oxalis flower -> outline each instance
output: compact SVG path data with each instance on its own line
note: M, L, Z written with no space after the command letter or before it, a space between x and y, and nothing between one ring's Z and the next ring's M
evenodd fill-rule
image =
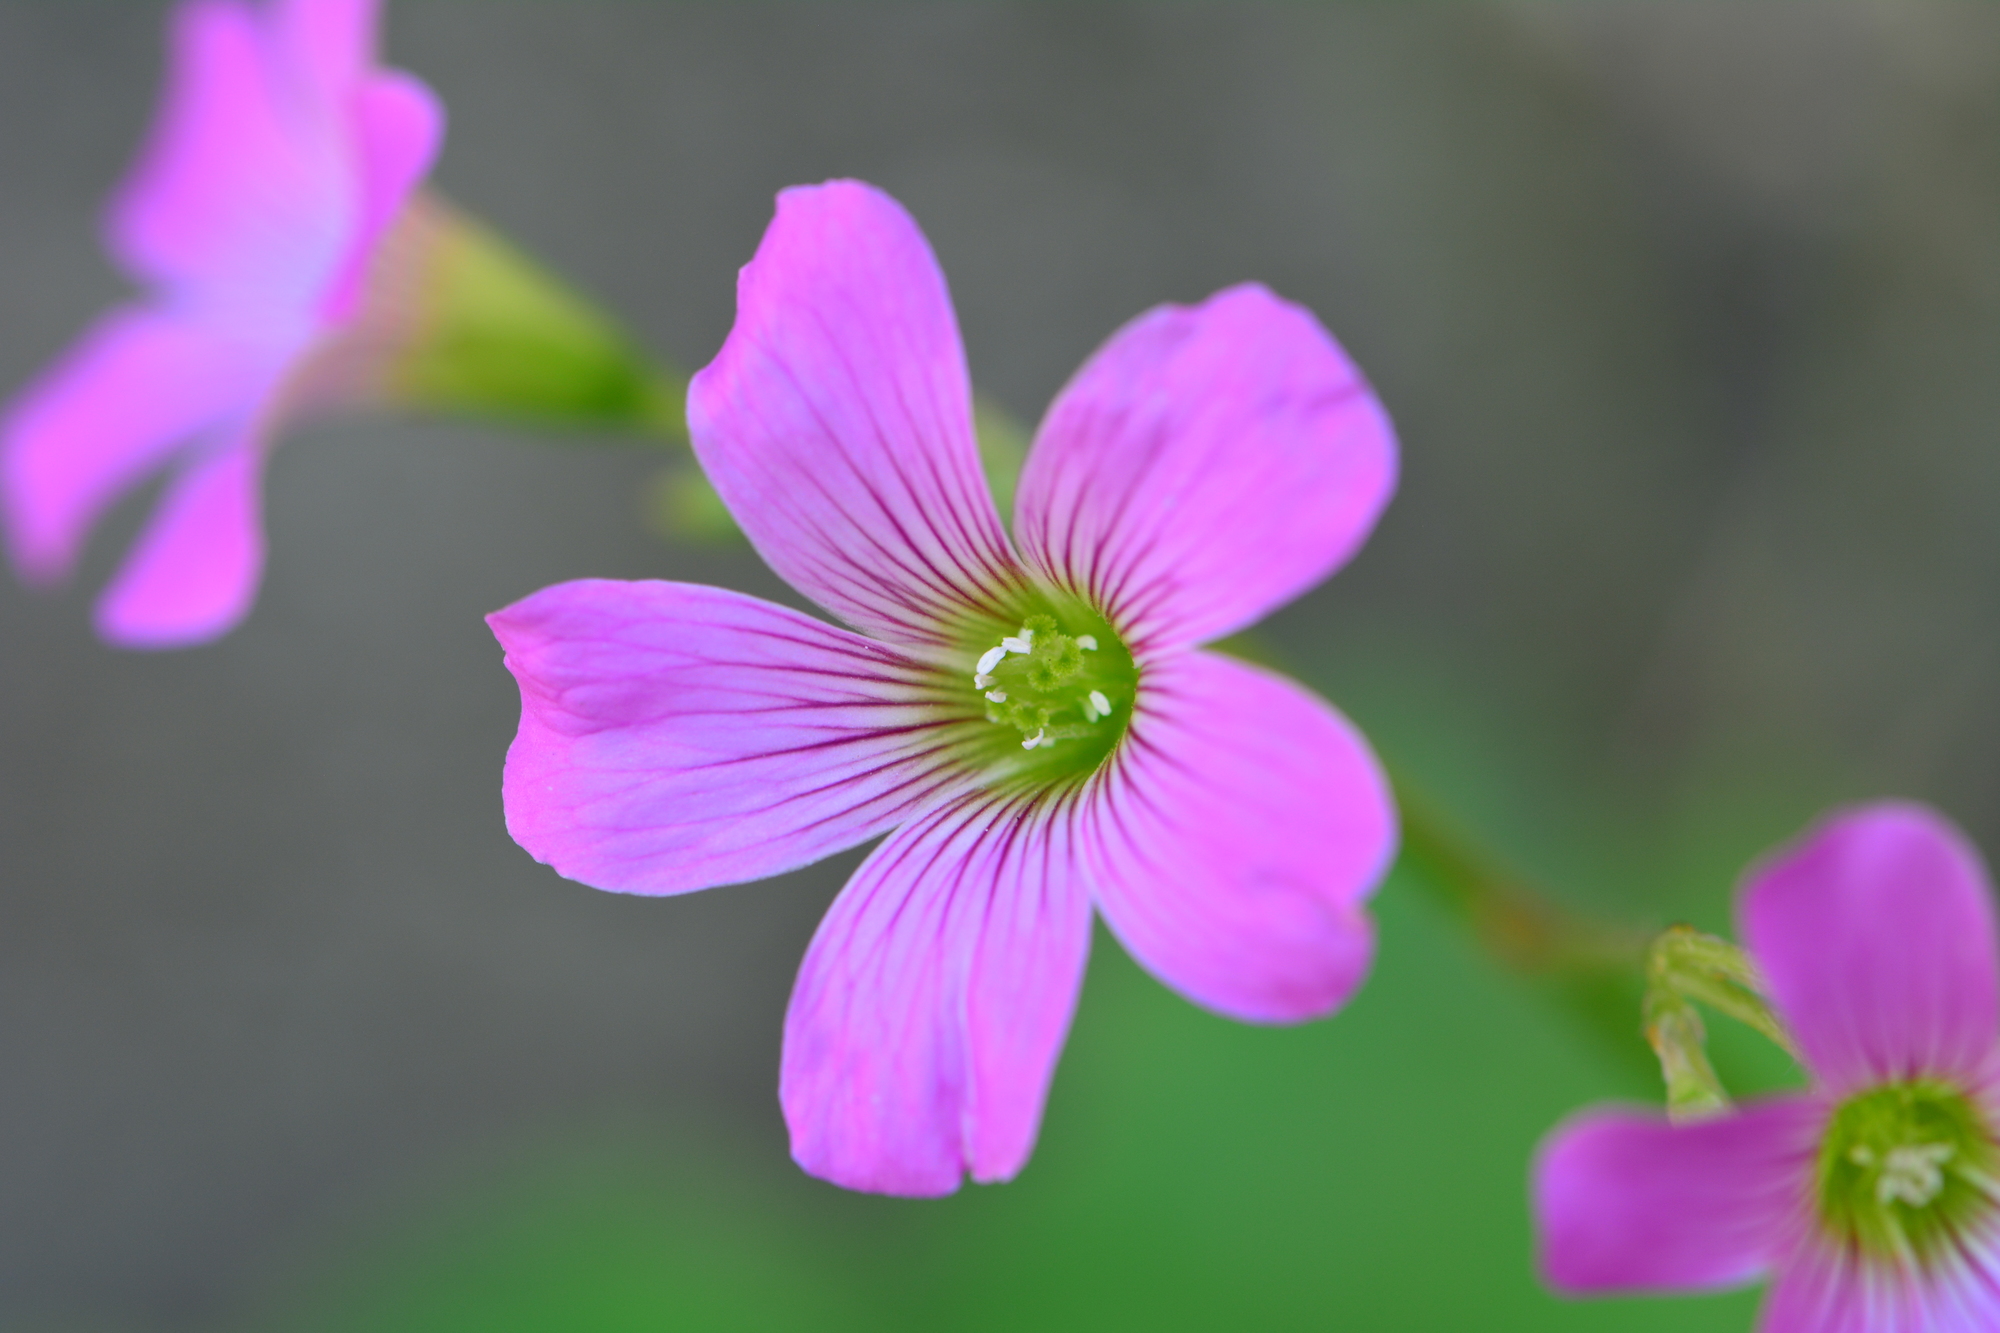
M547 589L490 617L524 701L503 784L509 828L520 844L567 876L607 889L664 895L772 875L887 833L831 906L804 959L785 1024L781 1096L797 1160L812 1173L854 1188L923 1196L1013 1176L1028 1156L1084 970L1093 904L1144 966L1198 1003L1247 1021L1288 1022L1330 1012L1362 981L1373 943L1363 904L1392 857L1395 814L1368 745L1335 710L1284 678L1195 646L1244 626L1321 579L1359 546L1392 490L1397 455L1387 419L1355 369L1312 316L1251 285L1140 316L1094 355L1048 410L1020 480L1013 543L995 510L975 449L967 371L945 282L921 233L897 203L864 184L789 189L740 286L736 328L689 389L689 429L702 466L758 551L794 587L862 633L730 591L681 584L584 581Z
M1755 1100L1709 1119L1675 1126L1653 1112L1613 1109L1589 1110L1553 1133L1535 1163L1534 1202L1542 1268L1553 1286L1570 1293L1712 1289L1768 1277L1773 1281L1759 1324L1764 1333L1972 1333L2000 1327L2000 999L1990 884L1976 851L1940 817L1921 807L1883 803L1838 814L1750 874L1739 900L1741 933L1811 1074L1810 1091Z
M416 79L375 67L376 0L280 0L264 9L228 0L193 0L173 14L171 66L155 134L110 209L105 230L114 257L147 290L146 297L103 318L61 362L23 393L0 426L0 482L12 555L26 579L49 584L67 576L97 515L124 491L170 462L178 467L148 528L97 606L102 636L125 647L165 647L197 642L225 632L247 612L263 567L260 480L273 431L302 411L370 393L387 313L366 297L395 281L378 252L439 147L443 120L437 99Z

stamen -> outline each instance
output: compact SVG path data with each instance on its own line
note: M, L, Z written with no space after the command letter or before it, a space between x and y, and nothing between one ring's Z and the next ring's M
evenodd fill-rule
M1994 1200L1991 1190L1996 1145L1981 1106L1956 1085L1942 1080L1922 1079L1878 1085L1849 1097L1837 1107L1822 1138L1816 1175L1819 1220L1833 1238L1883 1258L1918 1267L1938 1262L1970 1227L1988 1225Z
M975 655L973 704L988 722L1008 729L1008 738L1035 755L1032 759L1002 763L997 771L1044 780L1091 771L1123 737L1113 700L1122 708L1134 697L1138 674L1128 652L1103 621L1082 621L1099 632L1074 636L1054 612L1037 612L1023 617L1017 630Z
M1898 1146L1888 1153L1877 1181L1877 1202L1884 1205L1898 1199L1914 1207L1925 1207L1943 1191L1944 1181L1941 1166L1954 1155L1955 1147L1947 1142Z

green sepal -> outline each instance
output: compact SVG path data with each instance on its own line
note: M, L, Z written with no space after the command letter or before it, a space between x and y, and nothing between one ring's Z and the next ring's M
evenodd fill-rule
M684 442L686 378L657 368L608 317L490 228L427 191L413 199L399 225L408 248L408 329L387 368L385 388L390 402L413 408L547 427L606 430Z
M1731 1103L1705 1051L1706 1030L1696 1009L1677 995L1647 993L1645 1035L1658 1058L1666 1090L1666 1105L1669 1118L1679 1122L1702 1118L1727 1110Z
M1765 998L1762 978L1751 958L1737 946L1683 925L1663 931L1652 943L1646 959L1647 990L1644 1005L1646 1036L1659 1060L1667 1092L1667 1113L1676 1120L1697 1118L1728 1108L1729 1100L1705 1052L1706 1031L1694 1003L1703 1003L1759 1032L1797 1059L1796 1043Z
M1764 996L1764 980L1750 957L1736 945L1685 926L1675 926L1662 933L1653 943L1648 958L1649 982L1670 984L1679 994L1708 1005L1757 1031L1794 1057L1800 1055L1793 1039Z

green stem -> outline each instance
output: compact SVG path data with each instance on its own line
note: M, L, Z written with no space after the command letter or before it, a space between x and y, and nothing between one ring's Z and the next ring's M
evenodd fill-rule
M1402 777L1392 777L1403 829L1402 861L1431 892L1434 899L1465 926L1487 952L1515 972L1536 977L1595 977L1610 972L1640 976L1648 936L1589 918L1560 905L1484 856Z
M1743 948L1679 924L1660 933L1650 945L1646 959L1647 987L1644 1004L1646 1036L1657 1056L1666 1085L1668 1113L1675 1120L1697 1119L1729 1108L1729 1097L1705 1050L1706 1029L1695 1006L1697 1001L1750 1027L1798 1061L1801 1055L1792 1037L1766 997L1764 980L1753 959Z
M1489 956L1557 1007L1622 1068L1631 1092L1639 1095L1657 1088L1657 1064L1636 1018L1642 998L1646 935L1569 909L1493 860L1453 826L1403 778L1392 776L1402 821L1401 866L1410 872L1406 879L1425 890Z

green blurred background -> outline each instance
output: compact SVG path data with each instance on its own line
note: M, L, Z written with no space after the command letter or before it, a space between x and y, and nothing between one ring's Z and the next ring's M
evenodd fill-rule
M1373 377L1405 441L1404 489L1355 564L1269 622L1267 640L1490 854L1576 908L1644 926L1681 918L1720 930L1740 867L1832 802L1893 793L1929 799L2000 849L2000 449L2000 8L1947 3L1378 6L738 5L392 0L387 47L451 104L441 186L596 296L663 354L699 366L728 332L734 285L782 185L852 173L896 192L925 225L951 278L978 384L1029 422L1093 345L1140 309L1254 277L1315 308ZM563 577L678 577L788 597L745 549L662 537L648 518L660 455L437 423L345 421L298 431L273 461L270 576L254 617L221 645L171 656L115 655L90 639L87 607L148 503L120 508L75 592L39 599L0 583L0 1329L76 1333L935 1328L1747 1329L1756 1296L1567 1304L1533 1279L1522 1184L1538 1136L1580 1103L1655 1094L1631 1022L1598 1027L1479 952L1411 878L1383 888L1378 972L1346 1013L1290 1031L1230 1025L1165 992L1101 937L1036 1156L1017 1182L917 1204L842 1195L791 1168L775 1103L779 1019L803 944L858 852L772 883L660 902L595 894L532 864L501 829L497 777L518 704L480 614ZM158 76L162 6L110 0L0 0L0 387L22 383L121 287L96 251L91 220L139 137ZM1742 1089L1783 1081L1783 1066L1725 1029L1718 1058Z

